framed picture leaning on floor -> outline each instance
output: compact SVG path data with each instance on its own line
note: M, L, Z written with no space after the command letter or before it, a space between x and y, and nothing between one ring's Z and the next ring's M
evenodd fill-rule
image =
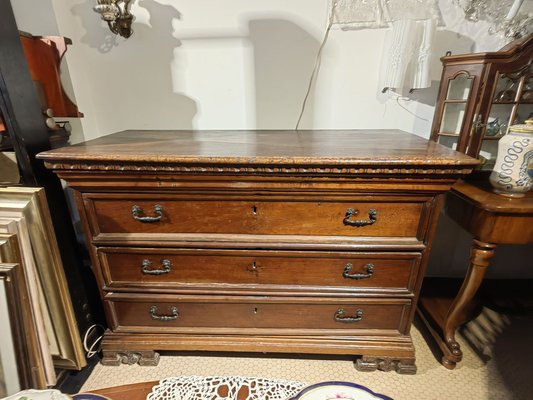
M10 228L5 225L10 220L15 223L16 232L19 237L20 250L29 272L33 271L41 288L42 300L47 307L42 307L47 333L48 347L52 354L53 362L52 369L45 368L48 372L48 385L53 385L55 377L53 372L53 368L80 369L87 364L74 312L56 239L44 190L40 188L24 187L2 187L0 193L0 232L14 229L12 224Z
M32 315L28 289L26 283L22 265L15 263L0 263L0 321L3 321L0 325L0 362L0 397L8 396L26 388L35 388L46 389L46 383L35 325ZM0 239L0 246L4 247L6 243L5 239Z

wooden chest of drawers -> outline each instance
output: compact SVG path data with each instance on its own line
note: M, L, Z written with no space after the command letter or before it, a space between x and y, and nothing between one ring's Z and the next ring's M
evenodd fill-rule
M109 327L103 341L103 364L136 363L152 365L158 362L157 350L204 350L339 354L354 355L357 369L415 373L415 351L409 333L442 196L459 177L470 172L477 161L424 139L398 131L125 131L77 145L42 153L38 156L74 189Z

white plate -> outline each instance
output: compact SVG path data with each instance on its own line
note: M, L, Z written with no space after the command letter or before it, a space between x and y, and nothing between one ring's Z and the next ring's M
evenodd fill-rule
M323 382L309 386L302 390L300 393L290 400L393 400L390 397L380 394L375 393L364 386L349 382L340 382L332 381L330 382Z

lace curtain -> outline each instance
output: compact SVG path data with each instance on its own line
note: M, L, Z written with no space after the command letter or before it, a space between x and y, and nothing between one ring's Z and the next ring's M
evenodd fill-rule
M388 27L390 22L401 20L421 20L434 19L438 21L440 15L437 3L437 0L330 0L335 4L334 9L334 22L342 30L369 28L379 28Z
M444 26L438 0L329 0L333 11L333 23L335 27L345 30L369 28L390 28L390 35L384 49L382 87L394 90L426 88L430 84L429 75L429 61L431 54L433 40L437 26ZM476 39L471 51L496 51L504 45L517 37L525 36L533 31L533 0L441 0L440 5L450 14L457 14L458 19L446 22L448 29ZM472 27L472 22L480 22L479 27Z
M434 35L437 26L440 22L440 14L436 0L332 0L333 21L336 26L344 30L370 28L378 28L391 27L391 34L385 52L382 81L380 87L399 91L403 86L412 89L428 88L430 84L429 73L429 63Z

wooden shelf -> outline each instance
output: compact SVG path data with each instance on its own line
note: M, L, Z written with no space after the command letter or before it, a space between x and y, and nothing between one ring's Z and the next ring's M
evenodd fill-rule
M491 104L494 105L512 105L533 104L533 101L529 100L530 101L525 100L523 101L495 101Z
M444 103L459 104L466 104L467 102L467 100L465 99L448 99L444 100Z
M454 137L459 137L460 135L456 133L440 132L438 134L439 136Z
M489 136L485 135L483 138L483 140L498 140L505 136L505 134L501 134L503 135L499 135Z

